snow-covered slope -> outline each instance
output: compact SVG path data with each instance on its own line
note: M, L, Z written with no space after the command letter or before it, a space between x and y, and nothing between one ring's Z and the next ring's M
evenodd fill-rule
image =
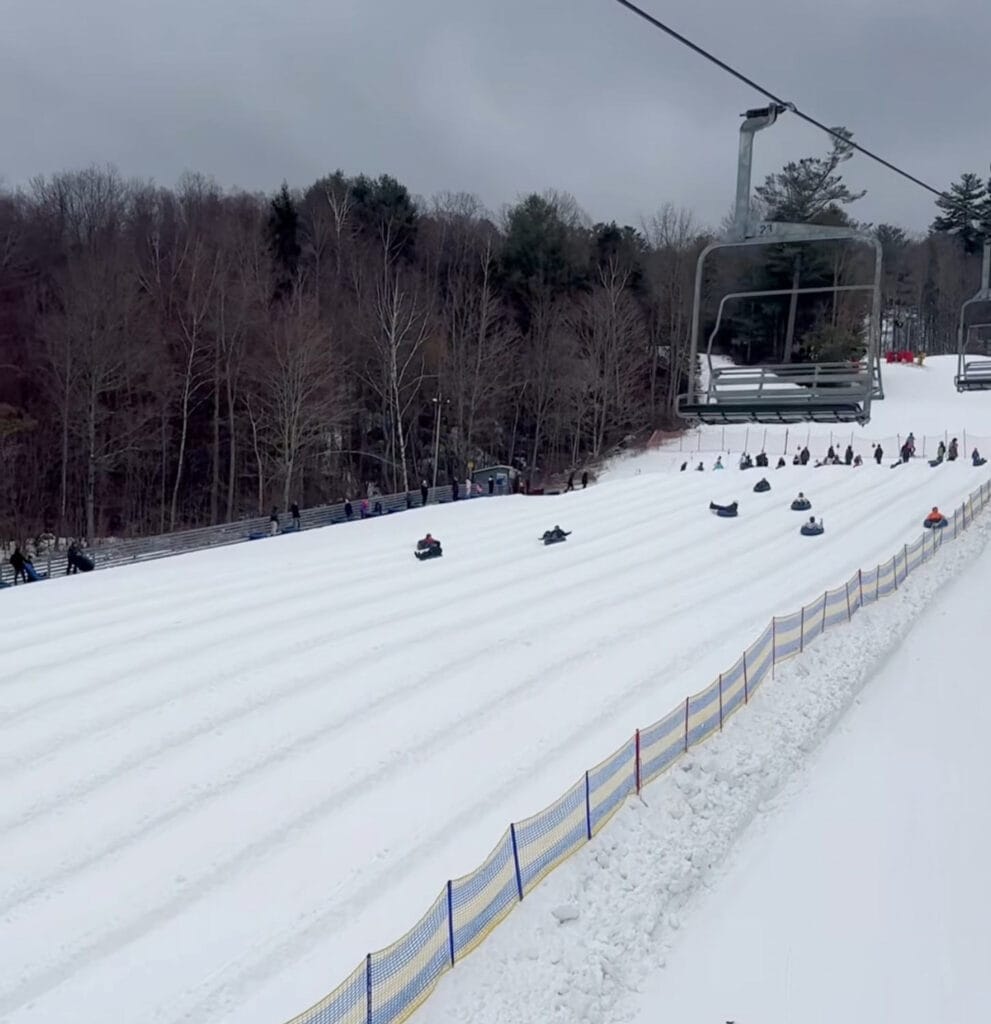
M938 443L957 436L963 453L969 455L975 445L986 455L991 455L991 394L977 391L958 395L952 381L958 365L955 355L928 358L922 366L898 364L881 366L886 399L872 403L870 422L863 427L835 427L813 424L786 427L770 425L720 427L705 425L685 432L647 453L617 458L607 467L603 478L615 478L647 472L675 470L686 459L691 466L701 460L709 469L717 454L766 451L776 457L784 453L790 460L800 446L807 443L814 456L823 457L831 444L837 446L840 456L848 443L866 459L870 457L872 443L880 442L889 461L897 458L898 447L910 432L915 434L918 455L934 458Z
M277 1022L316 1000L342 979L366 951L386 946L418 918L444 881L475 868L507 825L555 799L584 770L730 664L776 612L787 612L914 537L929 506L956 504L984 478L966 462L931 470L922 462L910 466L771 470L772 493L752 494L755 473L647 474L559 497L479 500L0 593L6 644L0 695L0 1019L15 1024L96 1020ZM810 495L828 530L822 539L803 539L788 504L798 489ZM445 558L420 565L411 556L413 541L429 529L444 541ZM575 532L565 545L544 549L536 537L555 522ZM738 520L712 518L708 501L741 501Z

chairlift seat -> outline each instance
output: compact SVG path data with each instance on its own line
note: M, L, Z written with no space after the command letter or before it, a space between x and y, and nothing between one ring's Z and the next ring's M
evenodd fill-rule
M958 392L972 391L991 390L991 359L964 362L962 369L953 379Z
M869 403L875 387L872 375L865 367L846 363L826 364L784 364L753 367L713 367L707 389L697 403L679 403L679 413L708 424L759 423L866 423L869 418Z

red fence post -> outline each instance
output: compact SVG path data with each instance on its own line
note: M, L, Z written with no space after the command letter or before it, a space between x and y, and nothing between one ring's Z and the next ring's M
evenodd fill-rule
M776 665L776 617L772 617L772 679L774 678Z
M684 750L686 752L688 751L689 733L689 698L686 696L685 705L685 727Z
M748 686L748 679L747 656L746 651L743 652L743 672L744 680L745 704L748 704L749 699Z
M586 814L586 821L587 839L590 841L592 837L590 797L589 773L586 769L585 776L585 792ZM515 850L515 841L514 848Z
M641 791L641 749L640 730L637 729L635 735L635 769L636 791L639 796Z
M723 728L723 673L720 673L718 681L719 693L720 732Z

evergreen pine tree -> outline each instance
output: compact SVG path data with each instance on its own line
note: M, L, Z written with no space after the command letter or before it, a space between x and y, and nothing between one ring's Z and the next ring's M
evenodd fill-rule
M269 241L269 250L272 257L275 280L275 298L282 298L289 294L296 283L301 252L298 236L299 226L299 217L295 202L285 182L279 192L271 202L268 225Z
M951 184L947 194L938 198L935 203L940 212L931 225L932 232L956 235L967 255L980 251L991 220L991 181L987 186L977 174L964 173L959 182Z

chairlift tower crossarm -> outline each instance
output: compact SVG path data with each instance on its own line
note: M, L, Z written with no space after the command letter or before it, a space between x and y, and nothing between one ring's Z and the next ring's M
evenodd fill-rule
M796 366L789 363L756 367L714 367L712 361L712 347L719 332L726 303L733 299L793 294L795 288L763 292L735 292L721 298L714 330L709 335L706 351L708 386L699 394L694 373L689 377L687 395L679 396L677 410L684 418L713 423L754 422L868 422L871 399L883 397L880 373L880 335L882 247L875 235L844 227L753 220L751 210L753 136L776 122L778 115L792 108L786 104L775 104L746 112L740 131L734 222L727 238L709 244L699 256L694 289L691 344L691 366L698 366L705 259L716 250L735 247L830 241L856 241L871 247L874 253L874 272L871 284L796 290L798 294L871 291L866 368L845 363Z

